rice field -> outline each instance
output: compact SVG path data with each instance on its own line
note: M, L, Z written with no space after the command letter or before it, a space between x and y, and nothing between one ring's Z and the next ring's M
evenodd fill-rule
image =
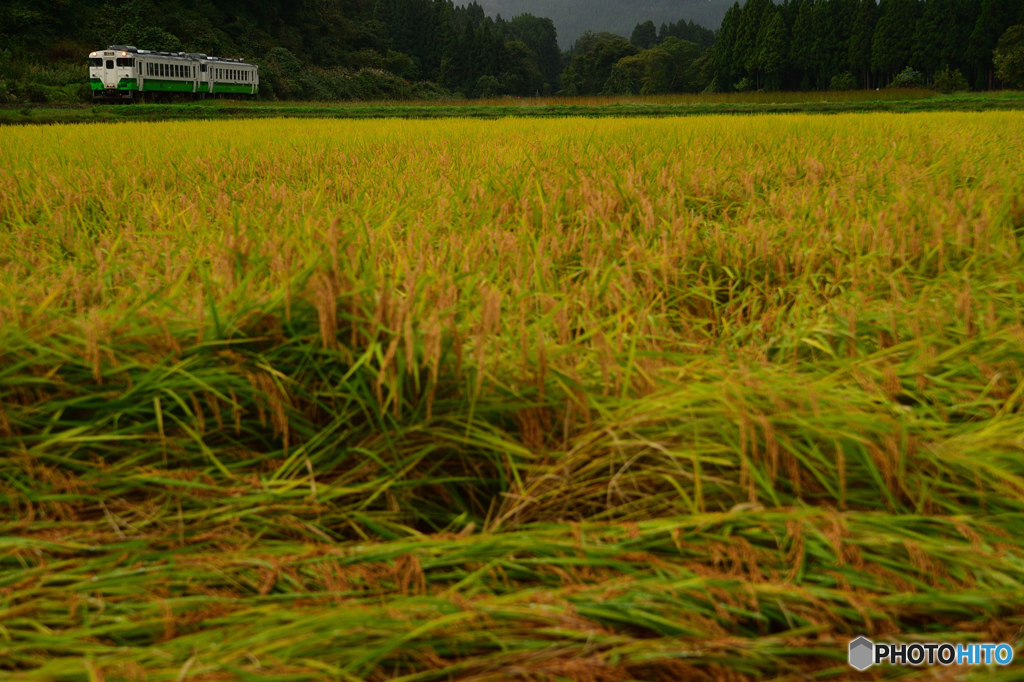
M1005 682L1024 679L1024 667L874 668L859 674L846 664L846 642L860 634L891 641L1007 642L1024 648L1024 112L553 120L161 122L0 129L0 607L0 678L6 680L561 681L949 678Z

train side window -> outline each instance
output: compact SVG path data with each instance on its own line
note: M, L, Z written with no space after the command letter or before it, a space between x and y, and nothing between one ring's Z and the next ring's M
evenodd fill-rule
M201 72L207 72L207 64L201 64L200 67Z

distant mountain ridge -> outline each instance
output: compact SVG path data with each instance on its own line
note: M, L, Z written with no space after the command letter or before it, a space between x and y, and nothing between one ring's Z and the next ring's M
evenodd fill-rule
M558 31L558 41L561 48L567 50L585 30L606 31L629 37L636 24L648 20L653 20L656 25L684 20L691 21L710 29L717 29L733 0L617 0L477 0L489 16L499 14L507 20L524 12L552 19Z

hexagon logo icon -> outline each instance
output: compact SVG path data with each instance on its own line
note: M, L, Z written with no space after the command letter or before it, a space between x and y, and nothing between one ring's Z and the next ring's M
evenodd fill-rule
M853 667L860 671L865 670L873 664L873 651L874 647L873 642L862 636L852 640L849 644L849 664Z

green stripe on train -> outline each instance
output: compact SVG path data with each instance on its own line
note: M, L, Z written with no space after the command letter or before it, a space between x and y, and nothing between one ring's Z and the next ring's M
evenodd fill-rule
M214 93L231 93L248 94L252 93L252 86L244 84L215 83L214 89Z
M193 81L178 81L147 78L143 83L141 91L146 92L182 92L189 93L193 92ZM253 86L243 84L215 83L214 93L253 94ZM138 80L129 78L122 78L117 87L117 91L140 91ZM94 91L102 91L106 89L101 79L95 78L90 78L90 88ZM204 82L198 84L197 92L209 92L208 84Z
M152 79L148 78L143 81L142 91L147 92L180 92L193 93L194 81L177 81Z

